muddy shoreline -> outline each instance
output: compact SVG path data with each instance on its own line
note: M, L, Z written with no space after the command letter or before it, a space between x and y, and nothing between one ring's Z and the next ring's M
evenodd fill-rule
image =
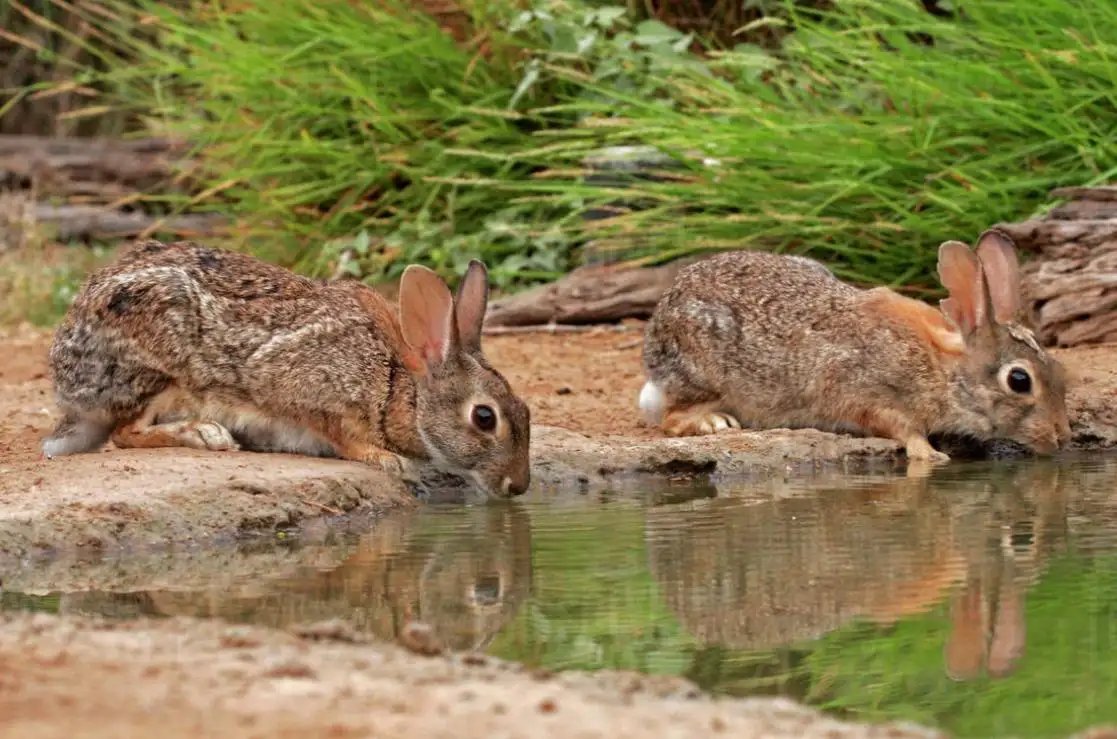
M46 461L40 458L37 444L56 419L45 362L50 334L24 329L0 335L0 559L0 563L63 553L99 555L113 550L209 544L297 528L322 517L368 519L419 506L413 486L357 463L272 454L198 452L190 450L113 450ZM651 488L673 479L754 480L777 476L904 470L904 458L897 444L883 439L850 437L811 430L736 431L712 437L669 439L641 425L634 402L641 383L639 324L628 331L604 331L571 335L526 334L488 338L487 353L533 408L533 488L527 497L585 493L640 484ZM1117 344L1059 352L1072 377L1069 405L1076 449L1103 449L1117 446Z

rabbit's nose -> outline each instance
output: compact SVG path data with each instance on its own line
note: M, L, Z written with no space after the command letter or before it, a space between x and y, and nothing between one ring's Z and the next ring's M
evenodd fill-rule
M524 475L522 480L517 480L510 477L505 477L502 482L501 489L504 497L512 497L521 495L525 493L530 483L530 477Z

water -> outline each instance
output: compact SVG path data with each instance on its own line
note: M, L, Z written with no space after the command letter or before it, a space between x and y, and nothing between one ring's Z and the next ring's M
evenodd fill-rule
M963 736L1061 737L1089 725L1117 719L1117 457L951 465L926 478L872 476L770 481L759 485L675 486L594 497L571 495L473 507L433 506L389 518L361 535L322 529L300 538L230 548L85 563L50 563L6 576L0 607L123 617L193 615L280 626L337 617L385 639L411 618L428 623L448 645L558 669L626 668L688 676L708 690L737 695L786 695L852 719L914 719Z

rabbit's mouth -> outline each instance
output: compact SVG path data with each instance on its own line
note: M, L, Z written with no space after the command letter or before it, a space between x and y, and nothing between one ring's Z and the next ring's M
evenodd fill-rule
M468 471L451 470L432 464L422 466L417 486L417 494L424 500L428 502L446 503L479 502L491 497L477 482L473 474Z
M935 447L943 451L955 459L986 460L994 460L1007 459L1030 456L1036 452L1030 446L1010 439L983 440L973 436L958 434L934 434L931 438Z
M502 489L489 484L479 471L474 470L467 473L475 489L492 499L501 499L507 497Z

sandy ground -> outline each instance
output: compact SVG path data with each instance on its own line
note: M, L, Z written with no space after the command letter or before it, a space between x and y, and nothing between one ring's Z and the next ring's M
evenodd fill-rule
M778 739L796 737L875 737L899 739L941 736L918 727L899 725L862 727L833 720L783 700L712 700L683 680L614 673L553 675L474 655L420 656L395 645L352 643L349 632L334 628L300 629L300 634L184 619L128 624L106 624L79 619L18 616L0 619L0 722L5 737L164 737L382 737L668 737L722 735Z
M334 630L325 641L278 630L234 627L222 622L179 619L106 624L76 616L0 616L0 728L6 737L240 736L692 736L725 733L746 737L937 737L921 727L844 724L781 700L710 700L688 683L623 674L549 676L468 654L422 656L389 643L355 644L356 635ZM39 553L103 552L114 547L195 546L248 534L295 526L321 529L338 513L359 512L368 517L417 505L407 486L353 463L278 455L206 454L180 450L108 451L46 462L39 459L37 444L55 420L45 362L48 334L19 330L0 337L0 562ZM633 407L641 382L639 330L568 335L520 335L489 338L488 354L533 407L533 496L619 483L634 474L764 475L774 471L812 474L868 464L897 465L901 459L894 443L807 431L737 432L713 439L669 440L640 425ZM1077 446L1091 449L1117 442L1117 346L1063 352L1074 379L1070 403ZM90 571L45 563L49 590ZM264 554L259 561L230 555L228 576L259 565L261 574L277 566ZM379 525L406 529L406 510ZM1090 737L1117 737L1100 728Z

